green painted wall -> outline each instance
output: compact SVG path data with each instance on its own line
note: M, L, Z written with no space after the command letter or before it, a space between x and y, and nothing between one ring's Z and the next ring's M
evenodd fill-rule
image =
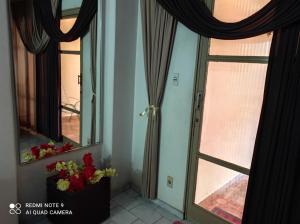
M77 8L81 6L82 0L62 0L62 10L74 8Z

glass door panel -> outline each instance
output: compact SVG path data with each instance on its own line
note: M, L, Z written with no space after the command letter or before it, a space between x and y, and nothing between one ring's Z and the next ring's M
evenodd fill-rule
M62 107L62 134L69 139L76 143L80 143L80 101L81 97L80 74L80 55L65 54L61 54L61 85Z
M224 224L229 223L240 224L242 219L248 183L248 175L252 160L255 141L262 106L268 59L273 34L265 34L257 37L240 40L219 40L200 37L199 42L193 111L193 123L191 127L191 140L189 172L189 181L187 203L187 215L188 219L205 224ZM205 0L206 5L211 8L215 17L223 22L238 22L256 12L267 4L271 0Z
M210 51L210 55L222 55L239 56L243 55L244 56L268 56L269 54L271 43L272 37L272 33L267 33L269 34L264 34L253 38L249 38L238 40L227 40L211 39L210 44L211 44Z
M80 81L78 76L80 75L80 55L61 54L61 78L62 104L65 105L72 104L78 102L79 104L77 108L78 111L80 111Z
M262 104L267 65L266 64L244 63L209 62L208 68L202 127L200 146L199 150L202 153L249 169L251 164L252 157L255 140Z

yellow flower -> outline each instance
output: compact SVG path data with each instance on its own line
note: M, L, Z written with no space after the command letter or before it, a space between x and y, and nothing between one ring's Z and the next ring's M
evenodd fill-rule
M57 182L57 189L61 191L65 191L69 189L70 183L67 179L63 180L65 179L59 179Z
M69 175L72 176L74 175L74 171L72 170L67 170L69 171Z
M45 149L41 149L39 153L39 157L41 158L45 157L45 156L47 152Z
M54 154L54 150L51 148L49 148L45 151L49 154Z
M57 162L56 165L56 169L57 171L66 170L67 168L65 162Z
M48 144L49 145L55 145L55 142L51 140Z
M29 162L35 159L35 158L32 154L32 153L28 151L24 151L26 152L23 152L22 156L25 162Z
M105 171L103 170L96 170L91 180L89 181L93 184L94 184L100 181L102 177L106 176L105 175Z
M70 172L70 170L77 171L78 170L78 166L77 165L74 161L70 160L72 161L68 161L67 164L67 168Z
M111 168L106 168L105 171L105 176L110 177L116 176L117 175L116 170L117 169Z

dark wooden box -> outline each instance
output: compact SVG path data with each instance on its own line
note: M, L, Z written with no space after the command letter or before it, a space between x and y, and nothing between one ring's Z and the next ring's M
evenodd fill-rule
M71 210L73 215L54 215L49 214L51 209L53 210L53 208L48 208L48 217L50 221L54 224L98 224L102 222L107 219L110 215L110 177L103 177L98 183L91 185L87 185L82 191L78 192L64 192L57 190L56 185L57 178L58 177L55 176L47 178L47 203L63 203L63 208L59 208L54 210Z

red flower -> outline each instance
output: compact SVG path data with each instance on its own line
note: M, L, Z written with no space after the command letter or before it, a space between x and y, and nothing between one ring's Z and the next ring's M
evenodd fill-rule
M48 165L47 166L47 170L49 171L53 171L56 167L56 163L58 162L53 162L55 163L52 163Z
M55 154L52 152L46 152L45 157L49 157Z
M73 147L73 145L68 143L65 144L65 145L61 147L56 149L57 154L58 153L62 153L68 151L70 151Z
M65 151L68 151L72 149L73 147L73 145L69 143L66 143L63 147Z
M58 148L54 149L56 150L56 153L60 153L64 152L63 147Z
M32 147L31 150L32 154L34 155L36 159L39 159L39 152L40 152L39 148L35 146L36 147Z
M82 191L80 190L84 189L84 178L83 180L82 176L78 176L74 175L70 177L70 191Z
M93 166L88 166L83 169L83 174L85 179L88 180L93 176L96 170L97 169Z
M87 153L83 156L83 160L86 167L91 166L93 165L93 161L92 154L91 153Z
M67 171L65 170L61 170L59 173L59 178L64 179L66 179L68 175Z

